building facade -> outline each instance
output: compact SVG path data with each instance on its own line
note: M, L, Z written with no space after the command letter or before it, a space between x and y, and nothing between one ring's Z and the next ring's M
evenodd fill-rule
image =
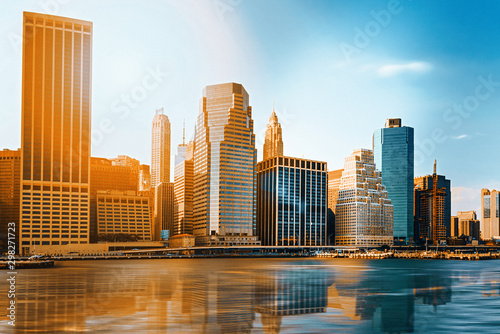
M451 237L469 237L474 240L480 240L480 222L477 218L477 215L475 211L471 210L472 211L458 211L456 216L452 216L451 233Z
M8 233L13 231L12 228L9 232L9 227L14 227L15 235L15 239L10 241L15 241L16 249L16 253L20 252L18 248L19 242L19 221L20 199L20 187L21 151L4 149L5 150L0 151L0 251L3 252L8 250L8 245L9 237ZM14 226L13 225L9 223L14 223Z
M276 157L283 156L283 148L282 129L277 116L273 106L273 111L266 128L265 137L265 141L263 147L263 161L267 160L271 158Z
M327 172L328 178L328 201L327 220L328 242L329 245L335 245L335 220L336 208L342 175L343 169L331 171Z
M127 235L133 238L129 241L152 241L152 225L150 207L150 202L153 198L142 196L138 196L135 191L98 191L96 195L97 199L97 227L99 238L106 241L112 241L118 237L122 238ZM120 241L128 241L126 240L117 240Z
M491 238L500 236L500 217L499 213L500 209L500 192L494 189L491 191L487 189L481 189L481 209L483 214L483 218L480 225L481 237L484 240L493 239Z
M410 243L414 237L414 223L413 216L414 190L414 129L410 127L402 126L401 119L388 119L384 128L375 131L373 137L373 145L374 159L376 167L382 174L382 182L386 188L390 200L394 208L394 241L398 243Z
M174 234L174 183L168 182L158 184L154 189L154 213L153 240L157 241L161 240L161 231L166 231L167 229L170 237Z
M429 175L422 177L418 177L414 179L414 215L415 239L421 242L425 242L430 241L434 243L445 240L451 236L451 181L444 176L437 175L435 163L433 175Z
M90 144L92 44L92 23L90 22L55 16L24 12L23 21L23 44L21 166L22 202L20 210L21 218L21 236L20 241L23 254L31 253L37 245L87 244L89 240L89 208Z
M156 114L153 119L152 126L152 149L151 172L151 186L154 187L161 183L166 183L170 182L170 157L171 135L171 128L169 119L164 113L164 109L162 108L156 110Z
M288 157L275 157L258 163L257 220L257 233L263 246L304 246L308 245L315 246L323 246L327 244L327 174L326 163L317 161Z
M138 191L149 191L151 188L151 180L150 167L149 165L141 164L139 167L139 171L138 178L139 180Z
M180 151L176 158L177 163L174 168L174 222L173 233L174 235L185 234L193 234L193 191L194 187L193 180L193 164L194 142L190 141L188 145L179 145Z
M198 116L195 140L194 161L194 198L193 202L194 224L194 233L197 238L197 243L201 245L230 244L246 244L258 242L255 236L256 224L256 160L255 137L253 130L252 109L249 105L249 98L248 94L241 84L230 83L208 86L204 89L202 98L200 102L200 112Z
M375 169L373 151L365 149L356 149L350 156L346 158L342 175L338 199L336 207L335 232L335 244L345 246L366 246L389 245L393 244L393 207L382 182L381 173Z

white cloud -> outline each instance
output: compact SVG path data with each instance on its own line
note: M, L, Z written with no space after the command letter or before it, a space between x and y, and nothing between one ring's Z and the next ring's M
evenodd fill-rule
M379 75L384 77L395 76L406 72L419 73L424 73L430 71L432 68L431 64L426 62L413 62L405 64L391 64L382 66L378 70Z
M467 138L468 138L471 136L464 134L461 135L453 137L453 139L459 140Z

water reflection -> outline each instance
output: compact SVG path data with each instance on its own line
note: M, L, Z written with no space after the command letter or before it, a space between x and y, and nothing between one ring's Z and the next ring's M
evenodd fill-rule
M447 316L446 304L453 304L467 313L483 307L485 301L499 296L500 288L499 271L478 263L469 268L455 262L400 261L323 260L313 261L205 259L201 260L97 261L60 263L58 268L20 271L17 277L17 313L15 333L85 331L95 333L187 332L206 333L234 333L327 332L338 331L408 333L428 330L434 319ZM4 315L0 324L0 332L13 332ZM461 297L466 296L467 302L460 300L454 303L453 290L459 290ZM499 319L500 311L498 306L489 309L493 319ZM0 298L0 308L6 310L8 299ZM7 284L1 282L2 291L7 291ZM496 320L487 320L486 324L497 324ZM471 304L476 299L479 304Z

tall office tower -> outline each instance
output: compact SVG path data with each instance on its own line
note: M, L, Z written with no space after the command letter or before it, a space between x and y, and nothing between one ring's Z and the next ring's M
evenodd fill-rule
M169 236L173 236L174 226L174 183L167 182L165 183L161 183L154 187L154 213L153 240L157 241L161 240L162 231L169 231Z
M480 222L477 218L477 215L475 211L471 210L472 211L458 211L456 216L451 217L451 237L469 237L474 240L479 240L480 236Z
M373 143L374 159L376 167L382 173L382 182L386 188L390 200L394 208L394 242L399 243L409 243L413 240L414 234L413 218L414 158L414 129L410 127L402 126L401 119L386 119L385 128L376 130L373 136Z
M266 129L264 146L263 147L263 160L267 160L271 158L279 156L283 156L283 150L282 129L277 116L273 106L273 111Z
M151 180L150 167L149 165L141 164L139 168L139 173L138 177L139 177L138 191L149 191L151 188Z
M500 236L500 217L499 213L500 209L500 192L494 189L491 191L487 189L481 189L481 209L483 213L483 218L481 222L480 227L481 238L484 240L493 239L491 238Z
M89 242L89 220L90 134L91 100L92 23L90 22L55 16L24 12L23 52L22 117L21 161L22 167L22 205L20 211L22 217L21 230L21 245L23 253L29 253L38 245L85 244Z
M133 238L125 241L151 241L152 235L151 233L152 225L150 210L150 203L153 199L147 196L140 196L133 190L125 191L110 190L106 191L97 191L97 229L100 241L113 241L117 237L122 238L124 234Z
M249 98L248 94L241 84L230 83L208 86L204 90L200 104L195 141L194 166L194 233L197 238L197 243L201 245L214 244L243 244L258 243L255 233L256 223L256 160L255 137L253 130L252 110L249 104Z
M174 169L174 228L173 235L186 234L193 234L193 164L194 142L190 141L188 145L179 145L179 153L176 157L176 165Z
M381 173L375 169L373 151L365 149L358 149L353 151L352 155L346 158L344 166L336 209L335 234L336 245L353 245L357 246L388 245L393 244L393 207L382 182Z
M257 218L257 232L262 244L268 246L323 246L327 244L327 172L326 163L317 161L287 157L275 157L258 163Z
M152 149L151 172L151 186L154 187L161 183L166 183L170 182L170 147L171 129L169 119L164 113L164 109L162 108L156 110L156 114L153 119L152 126Z
M415 178L414 183L414 213L415 239L419 239L420 242L426 242L428 240L434 243L444 240L451 235L451 181L446 179L445 177L436 173L437 165L435 162L433 175L429 175Z
M14 232L15 240L10 239L15 242L16 253L20 252L16 245L19 245L19 220L20 198L20 180L21 158L21 151L4 149L3 151L0 151L0 252L8 251L9 232ZM9 227L14 228L13 230L9 230Z
M115 164L114 159L99 158L91 157L90 162L90 229L90 242L93 243L98 241L98 230L97 226L98 222L97 203L97 191L136 191L138 183L138 174L133 167L133 166L125 164Z
M327 221L328 241L328 245L334 245L335 241L335 220L336 208L342 175L343 169L331 171L327 172L328 178L328 200Z

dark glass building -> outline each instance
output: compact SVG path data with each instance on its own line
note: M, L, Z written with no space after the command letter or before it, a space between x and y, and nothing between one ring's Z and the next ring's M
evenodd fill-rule
M275 157L258 163L257 171L257 233L263 245L283 246L290 245L326 245L327 235L326 227L327 219L327 167L325 162L316 161L287 157Z
M374 158L376 167L382 174L382 182L385 186L390 200L394 208L394 225L393 234L395 242L403 242L408 243L414 236L413 210L414 166L414 129L410 127L402 126L401 119L388 119L385 124L385 128L376 130L373 136L373 144Z

